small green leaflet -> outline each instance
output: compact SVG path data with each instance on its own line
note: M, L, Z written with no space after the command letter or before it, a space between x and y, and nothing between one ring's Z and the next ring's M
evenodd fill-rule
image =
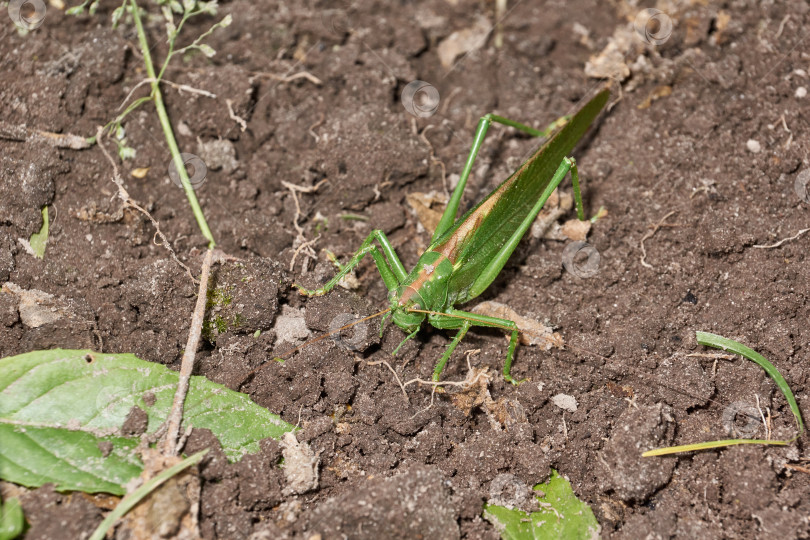
M42 217L43 223L40 231L32 235L29 240L29 244L34 255L38 258L43 259L49 235L49 215L47 206L42 208Z
M494 525L504 540L548 539L587 540L599 538L600 527L592 511L588 505L576 498L569 482L553 469L549 483L536 485L533 490L542 492L543 496L537 495L538 510L529 514L518 509L510 509L500 506L485 504L483 517Z
M102 491L123 494L123 484L139 474L142 466L133 451L139 439L120 436L120 429L134 405L147 413L147 433L153 432L166 420L172 402L179 375L164 366L144 361L131 354L103 354L85 350L56 350L30 352L0 360L0 478L30 487L53 481L60 490ZM294 427L251 401L247 396L195 375L192 379L184 410L184 425L210 429L219 440L229 460L236 461L246 454L259 452L259 440L270 437L278 439Z
M23 531L25 524L21 505L17 498L11 498L4 501L0 500L0 540L12 540L20 535Z

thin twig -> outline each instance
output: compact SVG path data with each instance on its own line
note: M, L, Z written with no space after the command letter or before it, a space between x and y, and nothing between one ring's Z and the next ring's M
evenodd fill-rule
M778 39L781 35L782 34L786 24L790 18L790 14L787 14L781 21L777 32L774 36L774 39Z
M325 119L325 113L321 112L318 120L314 123L308 128L308 133L314 138L316 143L320 142L320 137L313 131L324 123Z
M734 360L736 356L727 354L719 353L691 353L684 356L688 357L692 357L707 358L717 359Z
M117 110L120 111L129 100L137 89L147 84L151 84L157 82L161 84L166 84L174 88L180 92L187 92L200 95L214 99L216 99L216 95L205 90L199 89L186 85L172 82L165 79L157 80L150 77L142 80L132 88Z
M442 182L444 193L449 201L450 196L446 179L446 167L443 161L439 159L435 156L435 151L433 146L427 138L426 135L427 131L435 126L431 124L425 127L419 135L420 139L429 147L429 159L431 163L436 163L441 167L442 173Z
M123 201L124 207L130 207L140 212L150 220L156 231L156 235L161 239L162 244L170 253L175 262L184 269L193 282L197 283L188 266L180 261L168 240L160 228L159 224L149 212L143 208L132 199L125 188L117 165L103 143L103 128L99 127L96 134L96 142L99 147L113 168L113 181L116 185L118 189L118 197Z
M90 147L88 140L84 137L68 133L67 134L57 133L29 128L24 125L10 125L4 122L0 121L0 139L21 142L43 142L52 146L60 148L67 148L77 150L85 149Z
M808 474L810 474L810 468L803 467L798 465L790 464L784 464L785 468L801 472Z
M200 340L205 312L207 295L208 281L213 258L213 249L208 249L204 258L197 301L193 314L187 342L182 360L177 389L174 398L172 409L168 419L168 429L164 446L164 455L176 455L178 440L183 411L183 407L194 365L196 350Z
M301 251L306 250L308 251L307 255L314 258L314 254L308 252L315 251L310 247L314 244L320 239L320 234L313 239L308 241L302 242L295 250L291 259L289 270L291 272L293 271L295 262L297 258Z
M403 383L396 372L388 362L384 360L366 362L368 366L385 365L393 374L404 395L407 402L410 403L405 388L412 384L421 384L433 387L434 393L437 388L446 386L469 387L473 386L481 377L489 378L486 368L477 372L474 377L470 377L474 372L470 363L470 356L479 353L481 349L477 349L466 352L468 370L468 377L462 381L429 381L419 378L415 378ZM433 396L431 396L431 403L432 405Z
M565 416L565 411L563 411L562 416L562 421L563 431L564 437L566 441L568 440L568 436L567 423L566 425L564 414Z
M233 103L231 99L226 99L226 105L229 113L229 117L240 125L241 132L245 132L247 125L245 120L239 116L235 114L235 113L232 107Z
M645 267L651 269L655 267L646 262L646 250L644 242L656 234L657 231L664 226L664 222L671 216L677 212L677 210L673 210L664 216L658 223L653 226L651 231L649 231L641 238L640 243L640 248L642 252L640 260L641 264Z
M783 146L784 148L788 148L792 142L793 136L792 132L788 127L785 119L785 115L783 114L780 118L783 127L785 131L789 132L789 137L788 139Z
M303 215L298 198L297 193L311 193L317 191L321 185L328 180L324 179L313 186L301 186L285 181L281 182L283 186L290 190L295 206L295 215L293 221L293 225L297 233L296 241L298 241L299 245L294 254L290 266L290 271L293 271L295 261L300 251L305 250L306 254L313 259L317 259L314 251L310 246L319 238L309 241L305 237L303 228L299 224L299 218ZM306 268L303 272L306 273Z
M175 83L162 78L159 82L162 84L166 84L174 88L181 93L186 92L201 95L210 98L215 99L217 98L216 94L184 84Z
M756 406L763 424L766 430L766 440L771 440L771 433L763 411L762 410L758 394L755 394Z
M406 401L410 404L410 401L404 386L401 380L396 372L388 362L384 360L378 360L380 361L368 362L367 365L372 366L381 364L386 366L391 372L399 385L404 396Z
M295 74L288 76L265 72L257 72L256 74L260 76L265 77L285 83L288 83L303 78L318 86L320 86L324 83L318 78L306 71L302 71Z
M785 243L799 238L801 236L809 231L810 231L810 228L800 230L800 231L793 236L788 238L783 239L774 244L768 245L753 245L754 248L766 249L770 249L779 247Z

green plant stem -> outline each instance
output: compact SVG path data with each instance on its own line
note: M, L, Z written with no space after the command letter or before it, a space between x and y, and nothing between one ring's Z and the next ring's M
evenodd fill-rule
M213 249L216 244L189 179L173 130L172 125L167 113L160 88L160 80L156 74L145 32L139 14L139 10L136 0L130 0L134 20L136 25L139 42L148 76L152 80L151 87L155 106L174 164L182 183L186 195L202 234L208 241L208 248Z

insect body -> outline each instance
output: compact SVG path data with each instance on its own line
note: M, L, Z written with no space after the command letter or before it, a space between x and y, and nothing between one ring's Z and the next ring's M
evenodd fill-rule
M338 274L320 289L309 290L296 285L301 293L308 296L323 295L329 291L368 254L372 256L389 292L390 314L395 324L408 334L406 340L414 336L425 320L438 329L458 329L457 333L434 369L433 380L438 381L445 364L458 344L472 326L495 327L511 332L503 373L505 380L517 384L509 373L518 339L518 327L514 321L454 309L455 305L464 303L480 295L495 279L549 197L570 170L579 219L584 219L576 163L568 155L607 102L609 90L602 90L571 118L556 122L543 132L495 115L485 115L479 122L472 147L463 171L432 238L431 243L410 273L406 271L383 231L374 230ZM533 136L547 136L559 124L565 124L514 173L477 205L459 219L455 219L464 189L475 159L492 121L516 128Z

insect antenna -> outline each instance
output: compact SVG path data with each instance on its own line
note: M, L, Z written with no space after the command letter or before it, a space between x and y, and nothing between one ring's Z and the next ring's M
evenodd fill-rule
M302 344L275 357L274 360L281 361L286 357L300 350L305 347L320 341L349 328L366 321L383 315L391 311L391 307L347 324L327 333L307 341ZM249 373L243 382L240 384L240 388L251 381L259 371L271 364L264 363Z

